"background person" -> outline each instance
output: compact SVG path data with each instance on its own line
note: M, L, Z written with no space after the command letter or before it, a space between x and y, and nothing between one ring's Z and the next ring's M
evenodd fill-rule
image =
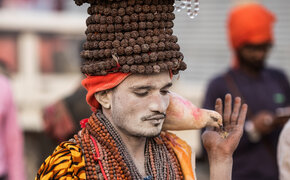
M269 180L278 179L278 170L276 160L276 150L279 134L284 121L276 117L276 112L277 108L288 106L290 105L290 87L287 79L284 73L280 70L272 68L266 67L266 58L274 42L273 31L273 25L275 21L275 16L268 10L260 4L252 3L248 3L234 8L230 11L228 22L228 33L234 56L233 67L223 74L216 77L209 83L203 106L204 108L214 109L214 99L223 97L226 93L230 93L234 96L238 96L242 97L242 101L248 104L249 108L245 128L245 132L237 149L234 155L233 176L233 180Z
M11 86L8 78L1 73L0 76L0 180L25 180L26 178L24 168L23 145L23 139L22 132L17 121L17 114L16 107L13 100L13 96Z

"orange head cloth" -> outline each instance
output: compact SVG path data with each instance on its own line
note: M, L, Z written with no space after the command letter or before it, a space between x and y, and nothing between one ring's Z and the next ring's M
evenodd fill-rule
M129 73L123 73L119 72L117 73L110 73L104 76L88 76L83 80L82 81L82 85L86 88L88 92L87 91L86 99L87 103L91 106L93 111L94 111L99 108L99 104L93 95L97 92L110 89L115 87L121 83L124 79L130 75Z
M234 8L230 13L228 21L228 34L231 45L235 50L240 47L246 43L251 43L256 44L273 41L273 24L275 21L275 16L263 6L259 4L255 3L251 3L249 4L241 5Z

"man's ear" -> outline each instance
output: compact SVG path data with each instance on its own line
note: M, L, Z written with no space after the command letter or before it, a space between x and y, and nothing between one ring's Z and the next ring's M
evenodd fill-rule
M108 109L112 108L111 107L112 99L112 91L110 90L105 90L107 91L103 91L95 93L95 95L94 95L96 99L100 104L103 108Z

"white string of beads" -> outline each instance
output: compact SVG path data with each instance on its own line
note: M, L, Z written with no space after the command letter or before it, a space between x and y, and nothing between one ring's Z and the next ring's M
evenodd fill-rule
M187 10L186 11L188 16L192 19L193 19L198 15L199 9L199 0L176 0L174 6L175 6L175 10L178 12L179 12L183 9Z

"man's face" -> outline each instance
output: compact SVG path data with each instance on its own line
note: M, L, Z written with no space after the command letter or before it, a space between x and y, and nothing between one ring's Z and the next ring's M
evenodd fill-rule
M263 43L261 44L246 44L237 50L237 54L239 61L241 65L255 71L260 71L264 68L266 59L269 51L271 47L271 43Z
M130 136L143 137L152 137L158 135L161 131L162 126L165 119L165 115L167 108L169 104L169 99L168 90L172 84L171 79L168 72L158 74L154 75L131 75L127 78L118 86L113 90L112 95L111 115L112 119L111 120L114 126L120 131Z

